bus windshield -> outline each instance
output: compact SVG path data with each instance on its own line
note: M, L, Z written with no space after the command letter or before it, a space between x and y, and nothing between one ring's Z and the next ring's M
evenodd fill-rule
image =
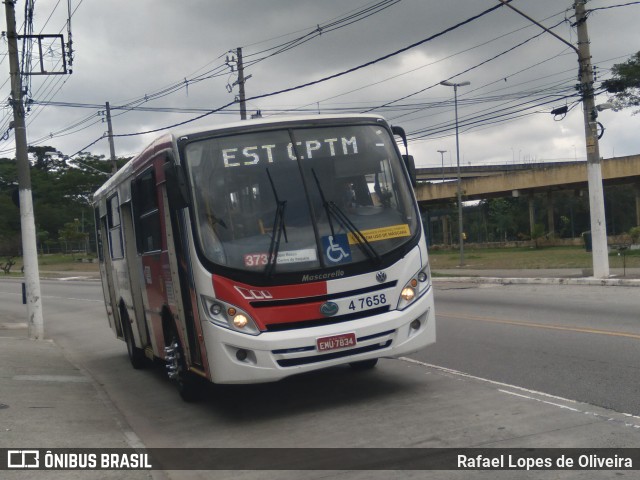
M334 267L344 264L379 261L382 256L409 241L417 233L418 217L393 139L386 128L375 125L336 125L329 126L261 131L193 140L184 147L184 159L192 187L196 238L201 250L209 261L228 268L271 275L281 273Z

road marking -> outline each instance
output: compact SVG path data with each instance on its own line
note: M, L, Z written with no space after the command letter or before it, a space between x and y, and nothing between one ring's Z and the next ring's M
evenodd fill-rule
M558 407L569 410L574 412L583 413L579 410L568 406L557 403L551 402L533 397L534 396L525 395L509 391L508 390L498 389L500 392L511 395L527 399Z
M514 389L531 394L543 396L557 400L567 402L576 403L576 401L569 399L526 388L513 385L468 374L460 371L424 362L407 357L399 357L399 359L407 362L416 364L442 371L442 372L467 378L480 381L494 385Z
M10 330L27 328L29 324L22 322L18 322L16 323L0 323L0 330Z
M40 375L17 375L13 376L13 380L24 381L52 382L75 383L89 383L92 381L88 378L83 376L57 375L48 375L42 374Z
M534 397L538 396L578 406L580 404L586 407L590 405L581 402L525 388L472 375L452 369L424 362L406 357L398 357L399 360L431 368L445 373L494 385L503 388L498 388L499 392L529 400L540 402L552 406L593 417L610 422L615 422L624 426L640 430L640 423L634 423L634 421L640 421L640 416L612 411L612 415L618 415L618 419L614 416L580 409L567 405ZM521 392L517 393L512 391L506 390L504 388Z
M45 299L58 299L76 301L88 302L97 303L104 303L104 300L98 299L77 298L73 297L66 297L47 295L43 295L42 298ZM0 295L22 296L22 293L8 292L0 292Z
M485 317L462 314L447 314L437 313L437 316L442 317L466 320L477 321L534 328L546 329L560 331L567 331L581 333L602 335L609 336L629 338L640 340L640 334L635 334L627 332L620 332L588 328L559 325L553 325L519 321L503 320L490 317Z

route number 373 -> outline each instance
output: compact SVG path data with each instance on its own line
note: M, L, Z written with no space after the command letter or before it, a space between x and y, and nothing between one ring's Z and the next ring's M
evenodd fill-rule
M354 311L362 310L367 308L371 308L377 306L384 305L388 302L385 294L377 294L374 295L363 297L353 300L349 304L348 309Z

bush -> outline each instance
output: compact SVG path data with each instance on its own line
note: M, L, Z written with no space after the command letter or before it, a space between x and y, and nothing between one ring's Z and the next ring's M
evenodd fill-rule
M637 226L630 229L629 234L631 237L632 243L636 244L639 243L640 239L640 226Z

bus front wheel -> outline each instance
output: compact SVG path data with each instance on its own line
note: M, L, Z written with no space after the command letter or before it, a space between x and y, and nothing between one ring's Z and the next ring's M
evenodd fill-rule
M202 389L200 379L188 371L184 357L183 350L178 334L172 331L171 339L165 350L165 359L167 372L170 379L175 381L177 385L178 391L182 399L187 402L192 402L200 399Z

